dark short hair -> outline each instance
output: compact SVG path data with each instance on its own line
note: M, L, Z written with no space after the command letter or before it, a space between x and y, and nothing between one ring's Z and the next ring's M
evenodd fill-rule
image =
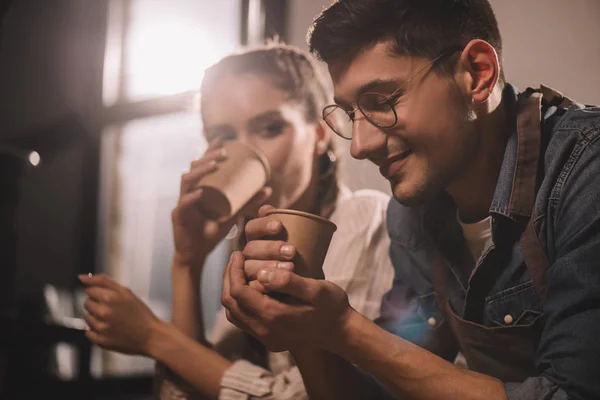
M449 49L458 46L464 46L473 39L482 39L491 44L497 52L501 61L502 43L496 18L488 0L339 0L325 10L315 19L308 32L308 41L311 52L327 63L335 61L349 62L359 51L389 39L392 44L391 50L393 54L423 57L433 59ZM440 62L441 69L448 73L449 63ZM503 81L502 71L500 81Z
M289 100L296 101L305 106L305 117L308 122L315 122L320 118L322 109L331 101L331 92L319 69L315 60L311 55L297 48L276 41L264 45L244 50L227 56L211 67L207 69L200 89L201 99L201 105L210 98L210 92L218 83L224 77L232 75L253 74L264 78L275 87L289 94Z

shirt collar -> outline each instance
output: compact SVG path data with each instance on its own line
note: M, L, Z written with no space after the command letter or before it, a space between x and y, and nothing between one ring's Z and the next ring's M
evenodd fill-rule
M540 101L536 100L539 94L524 96L515 86L507 84L503 92L503 100L509 117L508 130L508 138L500 171L490 209L490 214L495 214L503 216L515 221L527 220L531 216L536 190L537 182L536 178L539 167L540 147L540 128L541 116Z

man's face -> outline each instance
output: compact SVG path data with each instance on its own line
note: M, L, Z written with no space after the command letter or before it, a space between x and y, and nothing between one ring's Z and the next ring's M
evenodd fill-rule
M389 180L394 197L400 202L407 205L418 205L447 188L468 166L475 154L479 143L470 99L463 95L454 77L438 75L429 65L406 84L401 90L401 94L396 102L395 109L398 118L394 128L382 129L373 125L357 110L354 121L351 151L353 157L359 159L367 158L380 167L381 174ZM355 109L357 97L362 93L367 92L389 95L431 61L423 58L392 55L386 43L380 43L361 52L348 63L333 63L328 65L333 80L336 103L348 110Z

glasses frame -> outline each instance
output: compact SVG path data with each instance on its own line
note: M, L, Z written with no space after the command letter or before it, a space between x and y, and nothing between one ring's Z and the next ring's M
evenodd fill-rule
M465 47L461 46L455 46L446 50L432 60L412 75L401 85L390 94L385 97L383 104L389 106L394 115L394 122L389 125L382 125L375 122L368 116L368 113L364 112L361 107L361 97L369 95L373 95L384 96L379 93L373 92L367 92L359 94L356 101L357 106L354 109L347 111L337 104L332 104L325 107L322 112L322 118L334 133L347 140L352 140L352 130L350 133L349 137L337 131L328 120L327 117L337 110L338 108L347 114L349 119L354 123L356 111L360 111L361 113L370 124L381 129L389 129L394 127L398 121L398 116L395 108L396 106L400 91L423 71L437 62L441 59L458 51L462 51Z

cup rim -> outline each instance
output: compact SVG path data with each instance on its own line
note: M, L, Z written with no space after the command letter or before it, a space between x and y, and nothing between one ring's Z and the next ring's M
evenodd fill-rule
M276 214L286 214L300 216L318 221L319 222L329 225L333 228L334 233L337 229L337 225L333 222L328 219L322 217L317 215L306 212L296 210L288 209L272 209L267 212L265 216L270 216Z

